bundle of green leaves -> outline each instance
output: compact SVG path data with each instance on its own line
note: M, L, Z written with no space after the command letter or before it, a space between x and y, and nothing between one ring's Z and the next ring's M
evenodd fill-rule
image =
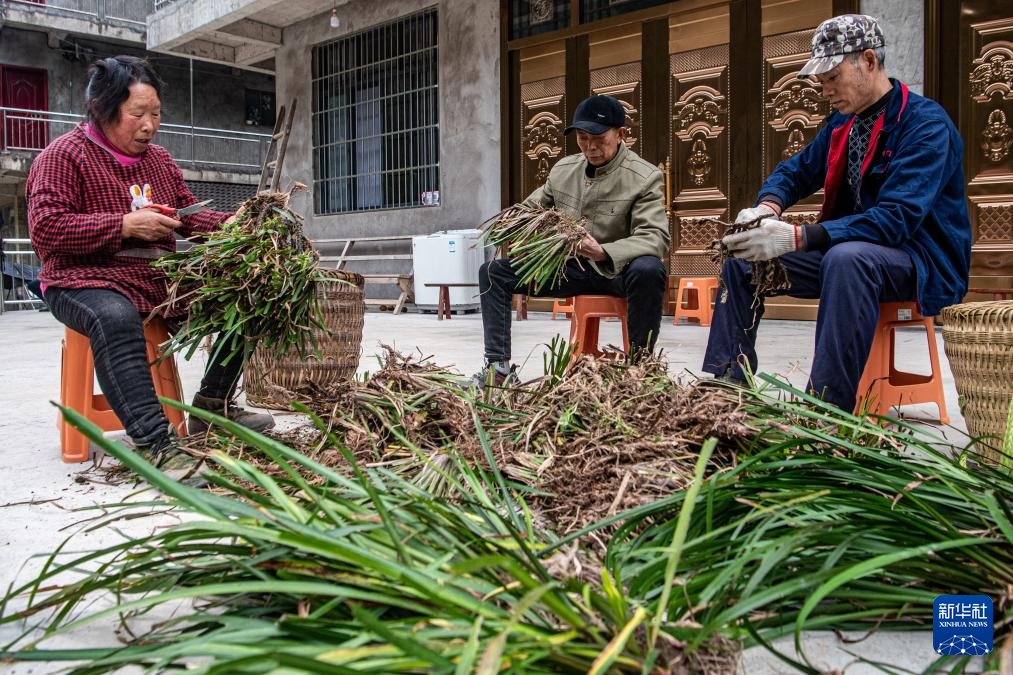
M186 321L166 346L166 353L184 352L188 359L204 338L217 334L216 350L226 351L226 362L239 355L246 356L259 343L281 355L293 347L304 356L313 343L312 328L324 326L316 284L325 279L318 266L319 256L303 233L298 216L289 209L290 193L259 194L245 203L236 217L186 251L165 256L152 264L169 278L168 299L153 312L171 317L190 307Z
M515 261L522 284L533 284L535 292L540 292L544 287L555 288L564 276L566 262L577 257L578 244L589 235L584 218L577 222L557 209L530 209L521 205L514 205L497 214L483 224L483 238L495 246L506 249L510 258Z

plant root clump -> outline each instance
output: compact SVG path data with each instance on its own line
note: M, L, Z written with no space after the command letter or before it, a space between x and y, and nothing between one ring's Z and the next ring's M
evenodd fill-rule
M751 263L751 276L754 286L754 295L751 307L755 312L759 307L764 297L776 292L790 289L791 285L786 271L779 259ZM715 239L708 248L708 255L721 272L719 276L720 294L720 302L726 303L728 291L723 273L726 260L732 256L720 239ZM725 235L747 231L759 226L760 220L739 224L731 224L716 220L711 221L725 227Z
M569 260L578 260L578 249L581 242L589 235L586 219L575 220L557 209L528 208L522 205L514 205L497 214L482 224L482 238L505 252L515 264L521 283L531 285L537 293L545 287L556 288L565 276L565 267Z
M367 378L321 390L304 390L289 396L321 418L324 430L304 428L281 436L281 440L330 467L348 467L340 448L346 448L364 466L388 468L412 477L436 493L446 493L450 487L438 471L452 469L451 449L468 464L491 470L489 456L506 477L533 489L525 500L543 522L552 523L559 532L571 532L600 519L684 489L691 479L699 447L707 438L734 439L749 434L739 398L732 389L684 385L667 374L667 363L660 357L645 357L634 365L615 360L581 357L558 378L546 376L524 384L472 394L462 390L460 377L425 358L401 354L385 346L378 371ZM734 453L721 450L714 465L734 465ZM271 474L271 460L258 461L244 452L243 458ZM237 454L245 451L218 440L214 448ZM479 426L488 439L488 455L478 434ZM198 441L194 452L207 452L207 441Z

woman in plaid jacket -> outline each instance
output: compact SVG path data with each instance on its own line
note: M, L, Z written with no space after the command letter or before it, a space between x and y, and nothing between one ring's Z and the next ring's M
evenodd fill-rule
M33 163L27 183L28 215L32 244L42 262L41 288L55 318L90 339L98 380L109 403L143 456L178 478L193 472L194 460L180 450L175 430L171 427L156 396L147 360L142 320L167 297L166 278L150 266L151 261L175 250L175 231L186 237L215 230L233 214L208 210L174 219L146 206L157 203L180 209L196 202L167 150L151 142L160 125L160 79L146 61L128 55L102 59L91 66L87 95L87 122L51 142ZM271 415L247 412L230 404L243 365L238 358L225 365L212 358L193 405L225 415L249 427L261 431L274 425ZM203 422L191 416L187 428L192 434L207 429ZM229 354L227 348L212 353Z

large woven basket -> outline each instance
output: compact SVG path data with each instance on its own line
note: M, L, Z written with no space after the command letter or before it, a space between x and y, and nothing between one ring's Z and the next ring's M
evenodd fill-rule
M334 383L351 379L357 370L360 354L365 309L364 298L364 280L361 275L337 270L323 270L330 280L317 285L326 331L314 327L313 334L322 360L310 353L304 358L293 348L279 358L273 351L258 347L245 366L244 373L245 393L250 404L265 408L288 409L290 401L284 392L298 392L309 387L326 388Z
M970 436L990 435L997 437L978 445L985 458L998 461L998 455L986 445L1001 447L1013 394L1013 301L992 301L961 304L945 308L942 313L944 345L961 401L961 408Z

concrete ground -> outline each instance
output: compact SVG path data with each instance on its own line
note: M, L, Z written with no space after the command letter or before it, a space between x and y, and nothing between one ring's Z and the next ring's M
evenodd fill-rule
M0 586L5 589L15 580L25 582L45 563L45 556L76 531L68 550L80 551L110 544L121 536L136 536L177 521L170 515L140 519L89 531L87 521L109 511L101 505L115 505L133 496L134 486L105 484L89 464L72 465L61 462L55 410L49 402L59 398L61 325L48 313L24 311L0 315L0 436L3 440L0 469L3 485L0 500ZM455 315L451 321L437 321L435 315L369 313L366 318L360 370L375 370L378 345L388 343L400 350L432 355L436 363L455 366L462 373L474 373L482 364L482 335L480 315ZM819 670L845 669L848 674L884 672L856 661L856 656L919 671L933 661L930 632L912 633L878 633L858 644L843 644L831 633L809 633L804 641L809 658ZM759 330L758 349L763 371L785 374L797 386L804 385L812 357L813 323L766 321ZM567 333L566 319L552 321L547 314L532 313L527 321L514 324L514 355L524 377L541 375L543 346L557 333ZM673 326L669 317L663 324L659 340L675 373L699 373L708 330L695 325ZM927 352L924 331L901 331L898 340L898 366L918 372L927 372ZM113 624L92 626L42 647L98 646L114 644ZM943 352L941 335L937 334L951 428L946 434L959 439L963 424L950 371ZM741 672L751 674L794 672L761 648L746 653ZM186 396L193 396L204 365L197 357L192 362L178 362ZM905 407L905 416L932 420L937 414L933 405ZM603 342L620 342L619 323L607 322L602 329ZM44 665L20 663L7 672L40 673L57 670ZM18 628L0 627L0 645L17 636ZM785 654L794 652L790 637L776 643ZM296 423L295 415L281 415L282 423Z

